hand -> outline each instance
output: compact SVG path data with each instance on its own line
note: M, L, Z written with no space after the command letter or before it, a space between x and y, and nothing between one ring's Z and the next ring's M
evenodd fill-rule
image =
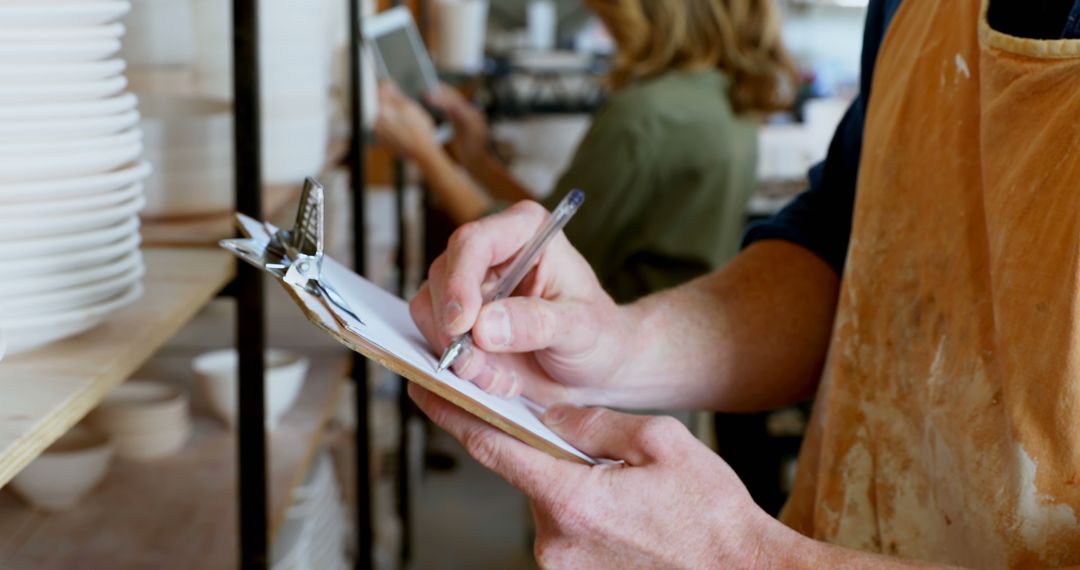
M419 160L426 154L436 149L434 125L429 113L413 100L401 93L393 83L385 82L379 87L379 111L374 128L374 132L380 143L391 151L414 160Z
M479 109L468 101L453 87L442 85L439 90L432 93L428 98L429 104L447 114L454 128L454 136L449 145L451 153L457 161L472 173L488 158L490 135L486 119Z
M533 269L511 297L482 306L483 294L494 286L497 276L506 269L522 246L530 240L549 213L534 202L521 202L505 211L461 226L449 239L447 251L436 259L429 270L429 278L410 304L412 317L437 354L442 352L453 337L472 329L475 348L462 353L452 367L457 374L493 394L512 397L522 392L542 405L556 401L590 402L589 392L616 377L618 369L634 351L633 326L599 284L589 265L561 233L551 241Z
M459 440L474 458L524 492L529 498L536 525L534 553L541 568L742 568L769 563L760 559L771 554L764 544L769 540L777 542L794 534L758 509L733 471L673 418L632 416L600 408L585 409L562 405L550 408L543 419L550 428L590 456L625 460L625 464L589 466L558 460L509 436L412 383L408 392L420 408L435 422Z

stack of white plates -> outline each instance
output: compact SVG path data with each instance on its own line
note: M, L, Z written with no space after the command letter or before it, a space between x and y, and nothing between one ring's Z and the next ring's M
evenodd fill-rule
M125 63L116 57L124 29L117 21L131 8L128 0L0 0L0 246L8 268L0 274L0 323L10 354L28 350L92 328L112 311L130 303L140 295L143 264L139 251L138 214L144 203L141 181L151 171L148 164L140 161L143 147L136 96L126 92Z
M334 472L332 461L327 452L323 451L318 455L305 483L294 492L294 500L285 523L275 538L272 568L276 570L343 570L348 567L346 556L346 546L348 523L342 503L340 487Z

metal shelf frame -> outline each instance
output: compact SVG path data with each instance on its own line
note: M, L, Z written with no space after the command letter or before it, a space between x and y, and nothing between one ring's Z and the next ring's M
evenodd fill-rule
M239 401L237 452L238 467L239 567L245 570L263 570L270 566L268 499L267 441L264 423L265 396L263 355L266 347L264 294L262 277L259 270L238 262L236 281L231 289L237 300L238 397ZM259 57L259 0L233 0L234 145L236 170L235 199L237 212L263 220L262 204ZM353 201L353 223L354 267L361 275L365 269L364 201L365 181L361 64L362 26L359 0L349 0L351 63L350 67L352 139L347 161L350 172ZM373 564L369 408L366 360L355 354L351 375L355 382L356 446L356 546L354 568L371 569Z

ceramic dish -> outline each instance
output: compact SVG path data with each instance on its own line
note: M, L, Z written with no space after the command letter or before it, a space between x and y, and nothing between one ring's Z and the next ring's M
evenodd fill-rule
M87 419L94 424L110 432L119 432L115 435L121 435L127 432L154 431L181 423L188 419L188 400L184 392L175 386L162 382L142 380L130 380L110 392Z
M90 306L31 317L15 317L0 316L0 327L4 330L8 340L8 354L12 355L27 351L89 330L100 324L109 314L134 302L143 294L142 284L136 283L121 294Z
M95 99L116 95L125 89L128 84L127 78L121 75L117 75L108 78L67 83L31 83L23 84L15 83L9 84L0 82L0 105L15 103L20 104L34 102L60 102Z
M0 106L0 121L25 122L44 119L52 120L66 118L81 118L113 115L127 112L135 109L138 101L137 97L131 93L125 93L118 96L97 100L88 101L11 105Z
M59 152L54 154L24 155L0 155L0 183L26 182L40 180L59 179L111 171L138 158L142 154L143 146L140 140L132 143L100 147L96 149L88 149L78 152Z
M0 62L0 84L7 85L13 85L47 83L59 83L89 81L104 79L118 75L126 69L126 63L121 59L111 59L104 61L88 62L68 64L21 64L5 62Z
M83 211L104 208L116 205L132 199L141 194L142 190L142 183L136 183L129 186L106 192L81 196L76 196L57 199L48 199L30 202L21 202L9 204L0 203L0 225L26 217L48 217L62 213Z
M6 241L4 247L10 260L17 260L21 263L25 261L48 256L84 250L105 245L138 233L139 219L134 215L116 224L97 229L81 232L37 238L30 238Z
M96 26L54 27L26 28L21 29L7 28L0 28L0 41L18 41L22 42L45 41L74 41L108 39L119 39L124 35L125 26L118 22Z
M104 434L84 426L76 426L62 436L22 471L13 478L12 485L16 492L33 505L46 511L55 512L71 509L103 479L112 457L113 449L108 439Z
M130 10L130 1L108 1L56 3L38 1L33 3L7 4L0 4L0 28L16 28L20 29L48 27L67 27L100 25L116 21Z
M202 354L194 359L192 366L200 386L214 412L229 426L234 426L237 412L237 353L233 348ZM274 429L299 395L309 367L309 360L302 356L282 350L268 350L265 357L266 369L265 381L266 389L266 425L268 429Z
M141 236L136 232L132 232L124 237L109 243L78 250L49 255L31 257L19 261L20 275L25 276L33 276L45 274L78 270L115 259L137 249L141 242Z
M121 42L117 39L93 39L74 41L6 41L0 40L0 58L8 62L39 63L66 63L103 60L116 54L120 50Z
M89 117L16 121L0 120L0 141L5 142L54 140L60 138L97 136L115 133L128 129L137 124L140 114L133 110L116 114Z
M66 311L93 305L114 297L140 281L145 273L145 269L141 264L126 273L101 281L39 295L17 297L15 301L8 303L4 310L7 318L25 318L62 311Z
M54 236L86 231L110 226L125 220L140 211L145 204L145 200L140 194L126 202L105 208L81 212L70 213L54 216L11 221L0 227L0 245L6 250L9 246L8 241L22 241L30 238Z
M139 251L135 250L107 262L79 270L34 276L0 277L0 296L10 299L18 299L17 305L10 308L19 309L28 299L53 297L57 292L62 295L67 294L70 289L83 289L96 282L110 279L142 267L142 259Z
M159 459L173 455L181 449L188 440L192 432L192 425L190 420L186 420L166 430L135 433L113 436L113 440L116 447L117 454L125 459L139 461L146 461Z
M37 202L50 199L95 194L118 189L143 179L151 172L151 165L144 160L110 172L56 180L9 184L0 184L0 203L11 204L26 202Z

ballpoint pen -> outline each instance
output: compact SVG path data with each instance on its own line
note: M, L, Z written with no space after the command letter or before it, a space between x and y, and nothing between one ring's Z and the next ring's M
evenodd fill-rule
M574 189L566 195L533 237L521 250L509 269L484 301L484 305L508 297L519 285L549 241L562 230L584 201L584 192L578 189ZM471 331L453 339L440 358L437 369L440 373L448 368L472 342Z

